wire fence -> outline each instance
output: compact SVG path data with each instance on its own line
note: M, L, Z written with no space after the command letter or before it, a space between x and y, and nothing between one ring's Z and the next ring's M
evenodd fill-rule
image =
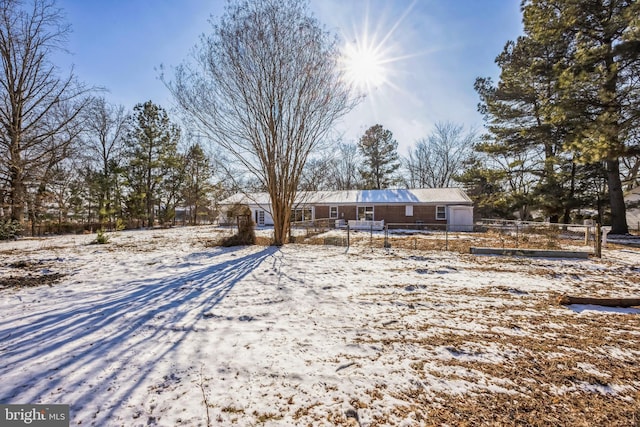
M558 224L554 223L496 220L486 219L472 225L464 224L436 224L394 223L384 224L383 230L377 230L372 226L368 229L346 227L338 228L329 221L310 221L292 224L293 241L297 243L340 246L347 247L353 246L377 248L400 248L420 250L439 250L469 253L472 247L481 247L507 249L532 249L580 251L598 254L600 240L596 238L598 227L591 224Z

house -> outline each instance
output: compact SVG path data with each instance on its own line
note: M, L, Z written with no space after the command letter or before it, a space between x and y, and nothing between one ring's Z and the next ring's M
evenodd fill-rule
M471 231L473 227L473 202L461 188L435 188L431 189L396 189L299 192L291 217L294 222L324 219L336 220L336 226L344 226L348 224L353 228L368 228L372 227L380 229L386 224L431 224L448 225L450 231ZM237 204L246 205L250 208L253 219L258 226L273 225L268 193L239 193L219 203L222 213L221 222L233 218L229 208Z

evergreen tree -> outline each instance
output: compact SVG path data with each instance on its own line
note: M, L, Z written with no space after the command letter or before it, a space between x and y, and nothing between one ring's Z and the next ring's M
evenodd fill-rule
M127 159L127 166L125 170L129 192L126 204L129 214L134 218L142 220L142 225L153 226L155 221L155 207L159 201L159 192L164 180L168 179L168 173L175 165L179 135L179 129L170 121L165 109L148 101L143 104L136 105L131 119L130 130L126 141Z
M210 202L209 196L213 188L210 182L213 172L209 159L199 143L190 146L187 151L185 158L185 183L183 193L185 202L190 211L190 223L195 225L200 214L206 212Z
M187 161L185 155L177 151L177 147L173 146L171 150L167 152L161 167L161 172L162 178L159 184L155 203L157 207L158 218L161 225L175 224L176 214L176 207L184 201L183 195L183 191L186 180L186 167Z
M584 203L601 205L600 197L579 193L588 189L580 181L598 179L599 164L604 163L606 167L612 219L613 232L623 233L627 231L621 185L620 157L633 153L638 148L630 146L630 131L638 126L638 86L631 76L638 73L637 25L632 24L639 12L637 3L623 0L524 0L523 7L524 35L515 42L509 42L496 61L501 69L500 81L494 86L490 79L477 79L476 88L481 97L480 111L485 114L489 135L477 149L493 158L509 156L514 160L506 165L522 168L538 179L526 203L542 211L553 220L562 219L568 223L572 209L583 207ZM528 159L524 165L520 159Z
M358 146L363 158L364 164L360 171L365 189L383 189L388 188L398 182L397 178L394 174L400 166L399 156L397 152L398 142L393 139L393 135L391 131L384 129L381 125L377 124L368 129L360 139Z
M478 218L511 218L513 214L519 207L514 206L514 201L509 199L511 193L504 187L506 172L496 168L488 167L486 159L482 159L480 155L470 157L465 163L462 174L456 175L455 180L463 186L465 191L474 202L474 215Z
M566 141L584 162L604 162L606 168L611 217L612 233L628 233L622 189L620 164L621 158L637 152L640 147L632 135L640 124L640 97L638 77L640 70L640 31L638 27L640 4L635 0L528 0L523 3L525 30L535 42L548 46L560 40L570 40L564 66L556 71L558 78L558 100L553 111L553 117L572 122Z
M555 44L543 45L524 35L515 42L508 42L496 61L501 69L500 80L496 86L490 79L477 79L475 87L481 98L480 111L484 114L489 133L475 149L497 160L506 177L527 175L526 180L530 182L529 189L525 192L520 191L506 198L523 203L516 208L523 213L538 208L555 223L563 215L568 221L568 214L573 207L570 180L564 175L575 168L572 158L563 154L567 123L553 116L558 90L558 79L556 70L563 67L563 59L568 48L565 40L558 40ZM506 191L514 190L514 185L507 185Z

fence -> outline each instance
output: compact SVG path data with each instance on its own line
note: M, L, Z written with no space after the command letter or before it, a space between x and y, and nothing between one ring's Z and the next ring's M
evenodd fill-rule
M294 224L292 233L295 243L344 246L367 246L373 248L395 248L454 251L468 254L471 247L484 247L508 249L545 249L582 251L598 254L599 248L596 244L600 240L595 238L597 227L592 225L564 224L500 220L483 220L473 225L439 224L391 223L385 225L383 230L378 231L372 226L367 230L346 228L338 229L329 222L322 223L315 221ZM452 231L462 229L466 231Z
M102 228L109 229L113 229L116 224L102 224L98 222L84 223L62 223L53 222L49 223L41 223L32 226L30 222L26 224L23 231L23 235L29 236L61 235L66 234L87 234L92 233Z

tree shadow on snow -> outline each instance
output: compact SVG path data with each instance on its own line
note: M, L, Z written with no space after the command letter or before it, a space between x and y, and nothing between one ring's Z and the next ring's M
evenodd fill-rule
M176 357L180 346L188 335L198 328L198 323L206 321L205 315L221 302L239 281L252 272L267 258L279 249L267 246L261 251L209 266L170 278L141 280L124 283L115 290L83 298L68 305L7 322L0 326L0 375L5 385L0 387L0 403L70 403L72 415L86 405L97 406L99 412L92 421L100 425L108 422L113 411L118 410L145 380L158 362ZM128 380L121 379L123 369L142 357L147 363Z

